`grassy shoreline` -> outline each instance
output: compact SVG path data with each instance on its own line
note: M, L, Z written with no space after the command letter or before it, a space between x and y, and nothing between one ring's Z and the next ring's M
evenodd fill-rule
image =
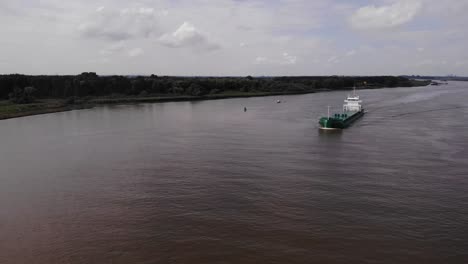
M240 93L224 94L200 96L185 96L163 97L119 97L115 98L109 97L98 97L85 100L80 100L73 104L67 104L65 99L50 99L38 100L34 103L30 104L14 104L7 101L0 101L0 120L36 115L75 110L87 109L103 105L129 104L148 103L178 102L185 101L191 101L214 100L234 98L262 97L266 96L293 95L313 93L318 91L313 91L311 92L286 92L264 93Z
M249 93L235 92L220 94L200 96L174 96L170 97L158 96L132 97L95 97L84 99L78 99L75 103L71 104L67 103L65 99L42 99L30 104L14 104L7 101L0 101L0 120L36 115L75 110L83 109L87 109L102 105L128 104L149 103L175 102L186 101L215 100L233 98L243 98L254 97L296 95L339 90L349 90L349 88L344 89L317 89L313 91L297 92L259 92ZM380 89L386 87L381 87L377 88L373 87L368 89Z

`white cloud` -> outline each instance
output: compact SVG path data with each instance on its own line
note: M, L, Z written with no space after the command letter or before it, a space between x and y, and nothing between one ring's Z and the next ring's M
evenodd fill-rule
M123 41L119 41L119 42L114 43L104 48L100 51L100 54L104 56L108 56L112 55L117 52L121 51L127 47Z
M418 0L400 0L390 5L380 6L378 7L373 5L361 7L351 16L350 21L353 28L358 29L385 29L397 27L409 22L418 14L422 7L422 3Z
M298 59L297 56L290 55L290 54L285 52L280 56L275 56L272 58L260 56L256 57L254 61L254 64L260 65L264 65L268 64L273 65L294 65L296 64Z
M83 22L79 24L78 29L82 36L89 38L98 38L117 41L141 37L148 37L158 32L158 15L153 8L146 8L142 7L138 8L127 8L119 10L109 10L103 7L98 7L94 13L86 17Z
M107 64L111 62L110 58L104 57L100 57L102 58L96 58L89 60L89 63L94 64Z
M254 64L267 64L270 60L266 57L258 56L260 57L256 57L254 61Z
M144 50L141 48L135 48L128 51L128 56L131 57L136 57L140 56L144 54Z
M126 55L129 57L138 57L144 54L144 50L141 48L128 48L126 43L124 41L120 41L115 43L114 43L100 50L100 55L102 56L101 61L105 61L107 62L109 61L111 57L117 57L122 55Z
M201 32L188 22L184 22L176 31L170 34L165 34L158 39L164 45L168 47L175 48L185 48L185 47L203 50L209 51L210 50L215 50L220 48L220 45L216 43L207 35Z
M329 63L339 63L340 61L339 57L337 56L332 56L326 61Z
M297 60L297 57L295 56L293 56L287 53L283 53L283 60L282 64L291 65L296 64Z
M456 61L455 64L457 66L463 66L468 65L468 60L464 60L466 61Z
M419 67L424 66L429 66L437 64L437 62L431 59L425 59L427 60L420 61L415 64Z
M353 49L354 50L350 50L347 52L343 54L345 55L334 55L332 54L326 61L330 64L337 64L343 61L343 62L347 61L351 61L348 59L349 60L345 59L348 58L352 57L356 55L357 51Z
M355 55L356 53L356 51L355 50L352 50L348 51L345 55L345 56L350 57Z

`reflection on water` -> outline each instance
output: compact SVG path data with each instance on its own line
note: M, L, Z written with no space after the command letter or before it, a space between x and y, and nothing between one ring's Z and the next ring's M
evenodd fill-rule
M343 135L344 130L340 129L317 129L317 134L319 137L319 139L325 142L340 143L340 141Z
M273 97L153 104L110 106L0 121L0 263L306 263L464 263L468 256L468 223L467 133L466 84L454 82L447 86L359 91L369 112L348 129L333 131L319 130L317 121L330 105L340 106L347 92L335 92L285 97L279 105Z

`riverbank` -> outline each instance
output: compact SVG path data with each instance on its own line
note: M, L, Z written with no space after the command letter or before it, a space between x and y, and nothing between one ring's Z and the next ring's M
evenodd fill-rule
M120 104L154 103L185 101L215 100L233 98L240 98L287 95L293 95L319 92L325 90L316 90L318 91L300 92L287 92L265 93L230 93L213 95L199 96L174 96L170 97L166 96L125 97L102 97L78 99L71 104L68 100L60 99L47 99L37 100L33 103L29 104L15 104L8 101L0 101L0 120L22 117L27 116L83 109L87 109L101 105Z
M0 120L22 117L36 115L74 110L83 109L92 107L92 105L83 104L75 105L69 105L65 103L65 100L55 99L49 99L45 100L38 100L34 103L30 104L14 104L7 101L0 101Z
M63 99L40 99L30 104L15 104L8 101L0 101L0 120L36 115L59 112L69 111L73 110L86 109L101 105L122 104L151 103L186 101L217 100L221 99L236 98L261 97L266 96L279 96L305 94L320 92L324 92L336 90L348 90L346 89L316 89L312 91L296 92L229 92L218 94L199 96L139 96L131 97L127 96L113 97L94 97L78 98L72 101ZM368 87L364 89L378 89L384 87ZM417 86L424 86L430 84L421 82Z

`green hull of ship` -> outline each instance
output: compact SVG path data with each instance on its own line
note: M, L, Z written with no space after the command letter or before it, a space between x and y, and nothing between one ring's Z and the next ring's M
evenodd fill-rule
M362 111L354 112L347 112L340 114L334 114L333 116L320 118L319 123L321 128L324 129L342 129L346 128L352 124L355 121L364 115L364 110L360 110Z

